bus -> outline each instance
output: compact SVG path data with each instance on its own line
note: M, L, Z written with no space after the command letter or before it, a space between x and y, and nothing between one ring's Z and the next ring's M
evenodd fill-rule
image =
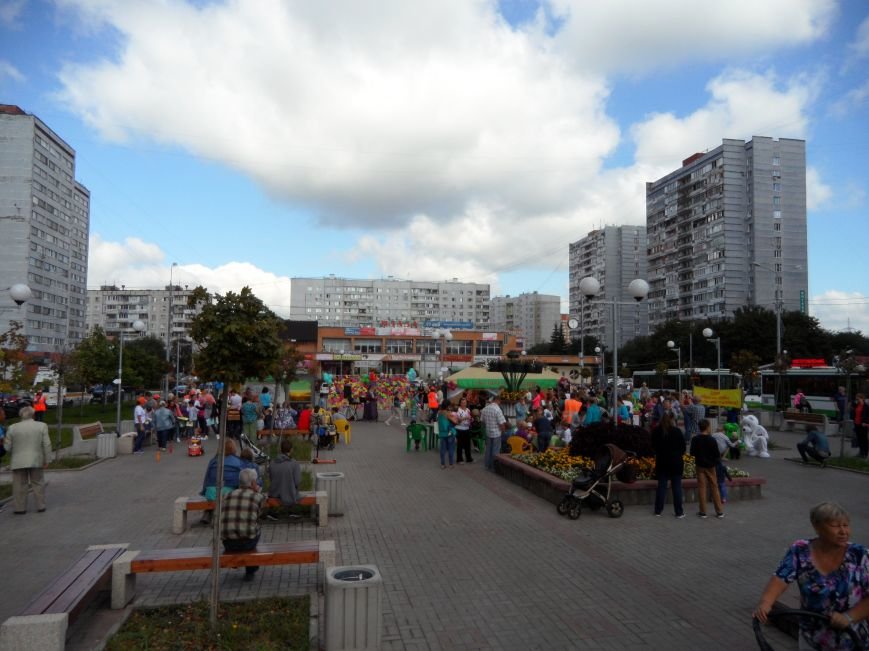
M652 391L669 391L674 392L680 389L692 391L695 386L713 389L718 388L720 378L720 389L735 389L741 387L741 376L724 368L717 370L705 368L689 369L669 369L664 376L654 371L637 371L633 373L632 384L634 390L641 388L644 384Z
M866 395L869 390L869 375L864 371L851 374L849 378L836 367L825 366L810 368L790 368L780 373L772 369L763 369L760 373L759 403L747 402L749 407L770 411L780 411L793 407L793 398L799 388L805 394L813 413L820 413L832 418L838 418L839 414L834 398L840 386L849 388L848 395L850 399L859 392Z

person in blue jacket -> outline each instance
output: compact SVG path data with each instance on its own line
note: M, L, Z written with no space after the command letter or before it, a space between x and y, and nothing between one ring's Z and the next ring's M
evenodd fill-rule
M235 441L227 437L224 441L224 472L222 494L224 495L239 487L239 473L243 468L242 461L238 455ZM216 489L218 465L218 455L216 454L209 462L204 479L201 493L208 501L216 501L217 493ZM201 522L205 524L211 524L212 511L203 511Z

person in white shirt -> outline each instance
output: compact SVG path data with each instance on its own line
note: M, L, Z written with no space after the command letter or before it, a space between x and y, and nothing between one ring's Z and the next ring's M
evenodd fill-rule
M137 404L134 410L134 422L136 430L136 435L133 454L144 454L143 446L146 433L146 429L147 413L145 408L142 404Z

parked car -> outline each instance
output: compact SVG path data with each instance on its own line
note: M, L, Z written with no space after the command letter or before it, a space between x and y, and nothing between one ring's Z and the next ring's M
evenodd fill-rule
M107 400L111 400L114 395L114 388L109 385L96 385L91 388L90 392L93 397L93 401L100 402L105 398Z
M24 393L8 395L3 402L3 408L7 418L13 418L17 417L21 408L25 406L33 406L33 399L31 395Z

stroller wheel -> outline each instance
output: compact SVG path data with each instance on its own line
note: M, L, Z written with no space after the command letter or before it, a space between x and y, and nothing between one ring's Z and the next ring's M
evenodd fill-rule
M623 503L619 500L614 500L606 506L608 515L613 518L618 518L622 516L624 511L624 507Z
M573 500L572 504L569 506L568 513L568 518L575 520L580 518L581 514L581 503L577 500Z
M557 506L557 512L563 516L567 515L573 498L571 495L565 495L562 499Z

